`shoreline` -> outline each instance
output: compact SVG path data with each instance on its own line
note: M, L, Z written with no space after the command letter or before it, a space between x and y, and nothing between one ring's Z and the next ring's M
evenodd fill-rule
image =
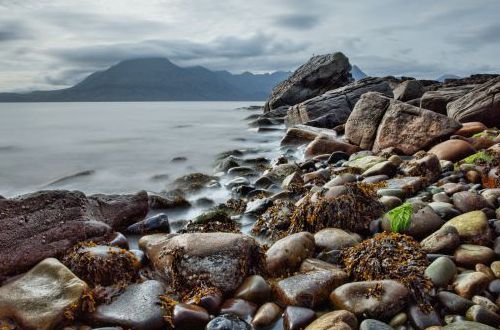
M481 105L500 84L498 76L437 84L391 78L367 78L353 83L345 72L350 65L343 55L334 54L326 60L313 58L273 91L260 116L250 117L249 125L258 131L273 131L287 124L278 154L272 158L231 150L218 156L214 174L192 173L176 178L166 192L110 195L60 191L37 192L12 199L0 199L0 217L6 229L0 236L0 276L5 280L0 287L0 325L12 329L14 323L30 328L35 321L44 328L89 329L110 326L139 329L242 329L428 329L494 329L500 322L500 131L494 127L498 108L483 106L465 114L471 105ZM308 95L291 106L281 105L299 96L284 92L305 83L296 76L313 78L318 65L335 72L327 92ZM182 221L171 221L169 212L185 210L198 207L207 210ZM449 115L441 114L443 94L451 92L445 88L454 88ZM214 191L229 190L231 198L220 204L214 202ZM434 97L434 111L422 106L428 92ZM41 295L41 283L51 288ZM42 319L40 312L49 309L51 313ZM415 93L419 95L419 106L415 106Z

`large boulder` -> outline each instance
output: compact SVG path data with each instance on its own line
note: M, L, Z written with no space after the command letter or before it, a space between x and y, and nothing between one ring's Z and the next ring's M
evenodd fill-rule
M410 155L448 137L461 127L461 124L452 119L437 113L410 105L387 97L379 93L370 92L363 95L354 108L346 124L346 137L348 141L365 149L371 149L376 153L386 148L394 147L405 154Z
M363 94L372 91L381 93L389 97L393 96L390 86L381 78L366 78L340 88L329 91L319 96L307 100L294 106L290 107L285 118L285 123L288 125L305 124L318 127L327 127L329 128L337 126L346 122L355 104Z
M447 107L448 103L454 101L463 96L475 87L475 85L463 85L465 86L443 88L438 90L432 91L426 91L422 96L420 100L420 107L445 115L447 115Z
M279 84L274 88L270 97L266 103L264 109L264 113L283 106L291 106L324 93L324 92L344 86L350 83L352 79L350 72L351 67L348 59L344 54L337 52L338 53L314 56L305 64L301 66L288 78Z
M324 136L333 139L337 137L336 131L330 129L318 128L310 126L302 125L297 125L294 127L288 128L286 133L281 141L281 145L299 145L307 143L311 141L320 136Z
M65 319L65 313L70 312L73 306L77 306L84 291L88 289L87 284L74 275L70 270L57 260L53 258L48 258L41 262L28 272L21 277L5 285L0 288L0 319L11 319L18 323L22 329L37 329L42 330L49 329L53 329Z
M448 104L447 109L448 116L462 122L479 121L491 127L500 126L500 77L492 79L472 90L468 93L460 98Z
M26 270L45 258L61 256L75 244L84 240L104 241L112 238L115 229L122 229L139 220L143 219L148 210L148 197L146 192L130 195L111 196L103 195L86 196L82 193L77 191L55 190L51 191L41 191L11 199L0 199L0 222L2 226L0 233L0 277L15 274Z
M139 242L140 248L145 251L158 275L180 292L184 292L205 287L211 287L219 289L224 293L230 293L237 289L247 276L260 272L264 256L261 253L259 244L251 237L240 234L216 232L218 233L192 233L176 235L172 234L157 234L142 237Z

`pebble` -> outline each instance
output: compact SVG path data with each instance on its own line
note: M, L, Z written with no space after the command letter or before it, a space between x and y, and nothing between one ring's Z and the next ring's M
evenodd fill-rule
M339 270L340 266L329 263L322 260L311 258L307 258L309 259L304 260L301 265L299 269L300 274L301 273L306 273L311 271L324 270Z
M396 327L404 325L407 322L408 318L407 314L403 312L401 312L393 317L389 322L389 325L393 327Z
M457 322L449 324L443 327L442 330L493 330L497 330L494 328L477 322L463 321L459 321L461 322Z
M276 304L272 302L268 302L260 306L252 320L251 324L257 328L262 328L270 326L279 318L282 311L280 307Z
M234 330L252 330L251 325L242 320L237 316L233 314L228 314L226 315L221 315L211 320L206 326L205 330L229 330L227 329Z
M361 238L356 234L349 233L341 229L335 228L327 228L317 232L314 236L316 247L320 250L330 251L331 250L340 250L340 249L353 246L361 241Z
M409 318L411 322L416 329L426 329L432 326L442 326L442 321L439 315L433 308L429 311L424 312L418 305L412 304L408 310Z
M271 288L265 280L264 278L258 275L254 275L247 277L234 294L234 298L237 298L249 301L257 304L261 304L268 301L271 297Z
M454 204L457 209L464 213L483 209L489 207L489 205L486 201L483 196L474 192L466 191L461 191L463 192L458 192L453 195L452 199Z
M186 330L199 329L203 329L210 320L210 317L207 311L203 308L199 306L182 303L178 303L180 304L176 304L173 310L172 321L176 329Z
M393 316L403 309L407 301L408 291L401 283L391 280L383 280L381 281L375 281L355 282L344 284L333 291L330 296L331 303L338 309L345 309L359 316L363 315L368 317L389 318ZM374 288L382 288L382 295L375 297L369 294Z
M456 314L464 314L470 307L475 304L470 300L462 297L450 292L445 291L441 291L436 295L439 301L446 309L449 313Z
M439 229L421 241L421 246L424 251L428 253L435 253L450 252L455 250L455 248L459 246L460 242L460 237L458 232L455 227L450 226L448 227L443 227Z
M500 278L500 261L494 261L490 266L491 269L496 277L496 278Z
M306 232L300 232L281 239L276 242L270 247L266 253L266 261L268 273L276 276L283 275L295 271L299 268L302 261L312 256L314 252L315 248L314 236L310 233Z
M495 255L493 250L485 246L476 245L468 244L464 244L459 246L454 255L456 260L457 264L465 267L472 268L478 263L487 264L491 263L494 259Z
M462 242L467 243L473 244L477 244L481 245L489 241L491 235L487 217L485 213L481 211L472 211L458 216L453 218L445 223L443 227L451 226L456 228L458 232Z
M425 271L425 276L429 277L436 287L446 287L453 279L457 273L457 269L453 261L452 261L447 257L439 257L430 264Z
M338 311L329 312L321 316L315 320L304 329L307 330L339 330L346 329L346 330L358 328L358 321L355 315L349 311L343 310L336 310Z
M285 330L297 330L304 329L308 325L316 318L316 314L312 309L301 307L291 306L287 306L284 312L283 317L283 325Z
M492 301L485 297L479 296L474 296L472 299L472 303L473 301L476 305L480 305L495 313L497 313L499 309L499 307L494 303Z
M500 295L500 279L496 279L490 282L488 287L488 291L493 294Z
M393 327L381 321L374 319L365 319L360 325L359 330L393 330Z
M225 301L221 306L220 311L221 314L234 314L246 321L250 321L256 312L258 306L252 302L246 301L242 299L238 299L230 298Z
M492 281L496 279L496 277L491 268L483 264L480 263L475 265L475 270L484 274Z
M473 297L472 296L481 294L487 287L489 283L489 280L487 276L480 272L470 272L464 273L458 275L453 283L453 287L456 293L462 297L469 299Z
M478 305L473 305L475 306L470 307L466 313L466 318L471 321L475 321L484 324L489 325L497 328L500 324L500 317L497 313L493 312L486 308L482 306Z

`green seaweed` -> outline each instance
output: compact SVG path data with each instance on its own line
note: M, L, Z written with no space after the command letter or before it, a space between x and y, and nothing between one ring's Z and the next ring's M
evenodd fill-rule
M409 203L405 203L389 211L386 215L389 219L392 232L400 233L405 230L408 229L411 223L411 218L413 214L413 205Z
M467 157L460 161L460 163L475 164L479 163L477 162L482 162L487 163L492 161L493 160L493 156L489 154L484 151L480 151L476 153Z

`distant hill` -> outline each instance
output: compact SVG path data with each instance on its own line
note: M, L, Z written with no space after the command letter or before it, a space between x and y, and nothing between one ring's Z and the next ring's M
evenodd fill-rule
M79 83L72 87L64 89L48 91L37 91L26 93L0 93L0 102L61 102L84 101L200 101L233 100L265 100L274 86L289 76L291 72L277 72L270 74L254 74L247 72L240 74L232 74L226 71L212 71L201 66L189 67L179 67L165 58L145 58L122 61L106 70L93 73Z
M461 79L461 77L456 75L450 74L446 74L442 75L436 79L436 81L443 82L447 79Z
M367 77L367 76L358 66L354 65L352 65L351 72L351 74L354 80L356 80L356 81Z

